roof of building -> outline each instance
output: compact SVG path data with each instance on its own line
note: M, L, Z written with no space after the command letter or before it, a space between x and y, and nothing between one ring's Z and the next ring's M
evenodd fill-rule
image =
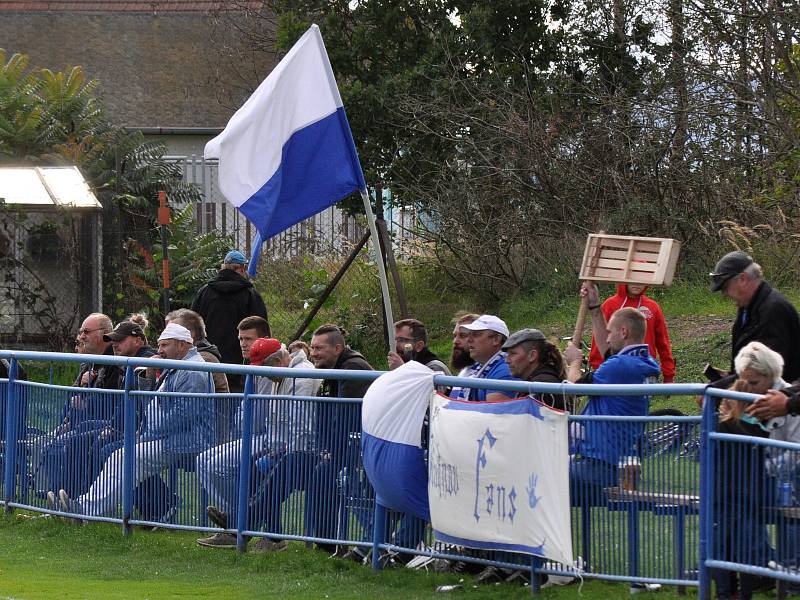
M59 207L69 209L101 209L102 206L94 195L84 177L76 167L20 167L0 168L0 199L4 204L43 208Z
M124 12L144 12L148 13L169 12L204 12L222 9L229 7L231 3L218 0L108 0L104 1L92 0L30 0L26 1L4 0L0 5L0 11L61 11ZM241 2L236 5L241 8L247 8L258 9L263 3L261 2Z

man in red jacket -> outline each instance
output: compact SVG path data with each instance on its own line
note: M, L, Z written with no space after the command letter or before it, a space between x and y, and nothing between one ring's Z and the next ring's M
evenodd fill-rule
M661 309L657 302L646 296L646 286L634 284L618 284L616 295L612 296L605 300L600 308L608 322L613 313L624 307L633 307L643 314L646 320L646 328L645 343L649 346L650 355L658 358L662 372L664 383L673 383L675 375L675 363L671 350L671 345L666 323ZM593 369L597 369L604 359L598 350L593 336L589 361ZM598 306L590 306L589 310L596 310Z

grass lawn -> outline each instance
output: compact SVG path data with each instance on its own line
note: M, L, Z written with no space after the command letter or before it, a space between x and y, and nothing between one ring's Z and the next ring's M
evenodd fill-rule
M306 549L302 543L291 543L288 551L267 555L203 548L194 543L198 534L177 531L135 532L129 537L123 536L118 525L91 524L81 528L52 518L19 519L16 515L0 515L0 598L13 598L17 600L91 598L114 599L177 598L355 598L424 598L449 596L435 593L437 585L457 584L463 579L464 589L453 595L475 598L529 598L529 588L513 585L474 585L471 576L454 574L432 574L404 569L388 570L375 574L368 567L330 558L318 551ZM586 582L580 591L578 585L547 589L542 592L542 598L611 598L628 596L627 585L596 582ZM671 590L648 595L648 598L672 598L678 596Z

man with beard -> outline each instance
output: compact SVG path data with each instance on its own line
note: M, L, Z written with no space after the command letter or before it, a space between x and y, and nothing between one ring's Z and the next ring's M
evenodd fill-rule
M566 378L566 365L559 349L552 343L548 341L543 333L537 329L523 329L512 334L501 348L507 352L506 359L511 375L525 381L551 383L562 383ZM547 405L560 410L567 410L571 397L561 394L544 393L529 394Z
M469 353L469 331L461 327L472 323L480 316L473 313L468 313L460 316L457 314L453 321L454 323L452 350L450 362L453 372L460 376L465 369L471 366L474 362Z
M394 370L410 360L417 361L431 369L446 375L451 374L447 367L428 347L428 333L423 323L418 320L409 318L398 321L394 324L396 347L394 352L390 352L387 357L389 370Z

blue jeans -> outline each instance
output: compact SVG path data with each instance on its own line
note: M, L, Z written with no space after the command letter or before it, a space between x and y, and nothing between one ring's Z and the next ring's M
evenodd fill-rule
M605 504L604 489L618 485L618 466L593 458L581 457L570 461L570 500L571 506L597 506Z
M119 433L114 431L108 435L100 435L108 426L107 421L85 421L76 427L49 440L35 455L38 459L34 478L36 489L44 492L52 490L67 489L73 496L85 493L100 471L106 456L103 451L104 447L115 444L119 437Z

